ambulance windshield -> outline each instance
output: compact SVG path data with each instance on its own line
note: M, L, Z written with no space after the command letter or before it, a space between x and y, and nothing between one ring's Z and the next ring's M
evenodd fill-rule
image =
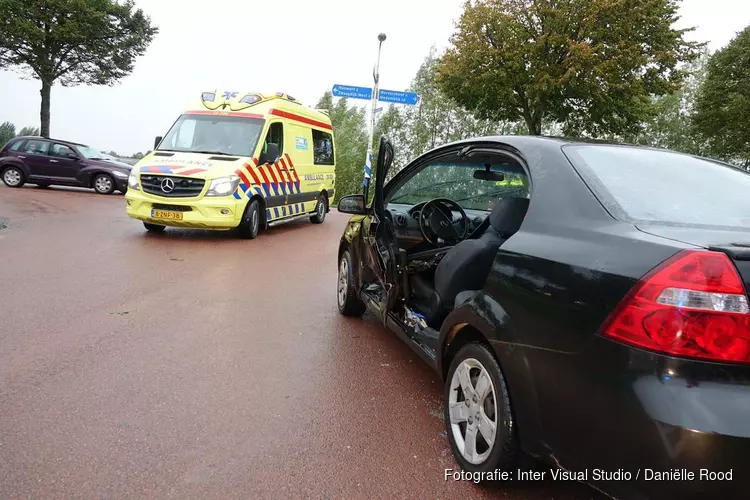
M264 123L262 119L239 116L185 114L180 117L167 134L160 145L159 150L245 156L252 156L257 144Z

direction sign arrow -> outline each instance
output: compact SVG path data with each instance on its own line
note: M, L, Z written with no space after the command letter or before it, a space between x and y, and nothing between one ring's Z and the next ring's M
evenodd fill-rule
M410 105L417 105L419 98L418 94L410 92L393 91L381 89L379 92L378 100L382 102L387 102Z
M350 86L337 84L333 86L332 95L336 97L342 97L369 100L372 98L372 88L364 87Z

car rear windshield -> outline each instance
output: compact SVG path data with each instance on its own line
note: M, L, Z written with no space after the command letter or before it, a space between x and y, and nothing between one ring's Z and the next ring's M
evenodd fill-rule
M159 145L160 150L246 156L252 156L264 124L264 120L247 117L211 115L185 114L178 119Z
M750 227L750 174L724 164L673 152L632 147L597 145L570 145L562 148L565 154L584 178L600 200L614 215L636 220L681 224L738 227Z

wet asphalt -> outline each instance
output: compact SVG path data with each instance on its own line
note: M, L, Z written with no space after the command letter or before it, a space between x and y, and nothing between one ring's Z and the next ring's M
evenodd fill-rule
M442 385L437 376L392 334L380 327L371 315L358 320L341 317L336 310L336 252L346 217L333 211L322 226L300 221L269 230L254 241L240 240L228 233L176 230L153 236L125 215L123 195L104 196L76 189L0 186L0 498L162 499L349 498L601 499L592 489L575 483L531 482L480 487L465 481L445 481L445 468L457 469L444 434L441 406Z

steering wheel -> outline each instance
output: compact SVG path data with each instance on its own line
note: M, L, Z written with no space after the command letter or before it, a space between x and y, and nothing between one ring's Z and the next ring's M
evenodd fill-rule
M468 234L469 219L462 207L450 199L437 198L429 201L424 204L421 210L419 218L419 227L422 235L430 244L437 245L439 239L455 244L463 240ZM453 221L453 213L454 209L460 213L460 220ZM456 227L458 224L461 227L461 231Z

